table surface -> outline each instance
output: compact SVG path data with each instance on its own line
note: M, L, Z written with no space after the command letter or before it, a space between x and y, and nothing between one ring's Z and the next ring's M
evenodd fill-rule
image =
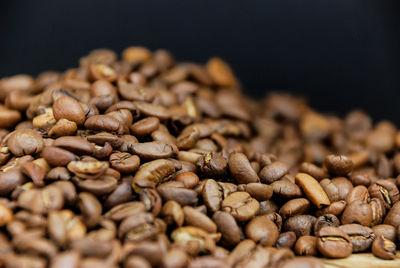
M323 258L322 260L324 263L326 268L367 268L372 267L370 268L396 267L400 267L400 250L397 253L396 259L392 260L386 260L380 259L374 256L370 253L365 253L353 254L347 258L343 259L327 259Z

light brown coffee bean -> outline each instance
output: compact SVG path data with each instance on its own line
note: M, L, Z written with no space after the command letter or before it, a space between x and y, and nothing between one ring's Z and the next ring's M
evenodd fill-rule
M327 195L323 189L320 185L314 178L307 174L303 173L298 173L295 178L297 184L301 187L305 194L313 204L319 208L330 205L330 201Z
M43 138L36 131L28 129L15 130L17 131L12 132L8 139L8 148L14 155L19 156L27 155L32 154L36 154L42 151L44 144Z
M256 215L258 211L260 206L258 201L252 198L248 193L244 192L236 192L231 194L224 199L222 203L222 210L227 212L231 214L236 220L241 221L246 221Z
M375 256L383 259L390 260L394 259L396 256L396 246L393 242L381 235L376 238L372 244L372 252Z
M327 257L332 258L344 258L348 256L352 253L352 245L349 236L344 232L339 229L340 228L329 226L321 228L317 236L317 247L320 253Z
M85 120L85 113L82 106L81 105L78 101L71 97L67 96L63 96L54 101L53 110L54 117L56 120L65 119L76 123L78 126L83 124Z
M245 155L241 153L235 153L230 155L228 163L229 168L230 172L235 180L239 183L245 183L245 184L254 182L258 182L259 180L257 173L255 172L251 166L249 161Z

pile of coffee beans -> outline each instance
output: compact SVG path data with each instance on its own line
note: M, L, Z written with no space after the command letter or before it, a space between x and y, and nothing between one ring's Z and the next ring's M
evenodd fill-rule
M323 267L318 257L343 258L357 252L371 252L381 259L395 259L400 232L400 133L392 123L384 121L373 124L371 118L362 111L353 111L343 118L318 113L308 106L304 99L282 94L270 94L263 100L252 100L241 93L240 84L229 65L219 58L212 58L204 65L186 62L176 62L170 53L164 50L151 51L142 47L129 47L123 51L121 59L111 50L99 49L80 59L78 67L62 72L45 72L34 78L25 74L0 79L0 267L126 267L162 267L167 268L194 267Z

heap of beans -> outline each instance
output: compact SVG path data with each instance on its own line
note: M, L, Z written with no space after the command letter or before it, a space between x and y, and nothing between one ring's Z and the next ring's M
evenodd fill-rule
M379 258L394 260L400 233L400 204L399 200L400 172L400 134L392 123L383 121L373 125L369 116L360 111L351 112L344 118L323 115L311 109L303 99L281 94L270 94L265 100L255 101L242 95L239 83L228 64L218 58L212 58L205 65L175 62L170 53L164 50L151 51L142 47L129 47L123 51L120 62L114 51L99 49L80 59L79 66L61 73L45 71L35 79L27 75L18 75L0 80L0 265L7 267L126 267L191 267L322 267L323 263L314 257L344 258L355 252L371 252Z

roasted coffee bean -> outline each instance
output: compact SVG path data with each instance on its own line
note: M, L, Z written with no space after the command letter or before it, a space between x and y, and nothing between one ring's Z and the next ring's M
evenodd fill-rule
M97 196L99 196L111 193L112 191L116 189L117 185L117 179L113 177L108 175L105 175L100 177L95 180L82 180L76 177L73 178L73 180L79 189L93 194Z
M253 219L246 225L245 232L247 236L248 237L257 243L259 242L261 245L266 246L270 246L274 245L277 239L279 234L278 229L274 223L266 217L264 216L258 216Z
M373 216L371 207L366 203L363 202L359 200L356 200L346 206L345 210L343 212L341 219L342 224L347 224L356 223L360 224L364 226L370 226L372 222Z
M293 216L297 214L305 214L308 210L310 207L310 202L306 199L302 198L298 198L296 199L292 199L287 202L280 208L279 213L282 217L284 219Z
M383 201L385 208L390 209L390 208L394 203L398 202L400 198L400 194L398 189L394 182L390 180L389 180L379 179L381 180L377 180L374 184L370 185L368 189L369 193L372 198L377 198Z
M236 220L241 221L246 221L256 215L258 211L260 206L258 201L252 198L248 193L244 192L235 192L226 197L223 201L221 206L222 210L227 212L231 214Z
M334 178L330 181L337 187L339 195L339 199L341 200L345 200L348 194L353 188L353 184L347 179L343 177L337 177L335 178Z
M307 236L302 236L298 238L294 247L294 250L297 255L304 256L316 256L318 253L317 246L317 242L318 238L314 236L313 236L305 235Z
M273 193L273 188L272 186L260 183L250 183L246 184L243 184L238 186L238 191L243 191L248 192L251 196L259 201L264 201L270 199Z
M185 226L174 230L171 234L172 240L178 244L184 246L188 246L189 253L193 250L197 250L201 252L206 252L215 249L215 243L212 239L207 232L203 231L202 229L191 226Z
M318 217L315 223L314 224L314 234L317 234L320 229L325 226L332 226L337 227L340 225L340 221L339 220L335 215L331 214L325 214L325 215Z
M15 131L11 133L8 139L8 148L14 155L19 156L27 155L32 154L36 154L42 151L44 144L43 138L36 131L28 129L21 129Z
M400 203L398 202L396 203L395 203L389 211L385 218L384 223L387 224L391 225L397 228L400 224Z
M84 123L85 119L85 114L84 110L78 101L68 96L63 96L59 98L53 103L53 113L56 120L65 119L74 122L78 125L82 125Z
M85 122L85 127L90 130L96 131L117 132L120 134L122 134L118 132L122 132L121 129L121 123L111 115L96 115L89 117Z
M297 184L301 187L305 194L310 200L313 204L319 208L323 206L325 206L330 205L330 201L327 195L323 189L317 181L312 177L307 174L303 173L298 173L295 178Z
M273 188L273 195L276 196L290 199L291 198L301 197L302 193L300 187L294 183L290 182L291 181L281 179L272 183L271 185Z
M289 170L289 165L283 162L276 161L264 167L259 173L260 178L262 183L273 183L273 182L278 180L284 176Z
M163 257L162 264L163 267L168 268L181 268L186 267L186 266L188 262L188 257L186 253L183 250L171 248Z
M140 159L138 156L129 154L130 153L119 152L117 152L110 155L109 161L112 167L124 174L126 174L134 172L139 167L140 163Z
M354 165L350 158L346 156L340 155L329 155L325 157L325 159L324 163L329 172L330 173L335 176L345 176L352 171Z
M320 181L320 184L323 189L331 202L335 202L340 200L339 191L339 190L335 184L333 184L331 180L328 179L324 179Z
M316 218L310 215L296 215L294 216L289 218L284 222L283 229L285 231L291 231L295 232L296 236L299 237L306 235L311 235L313 231L313 226L316 220Z
M390 260L394 259L396 256L396 245L390 240L385 238L384 236L380 235L381 236L377 236L377 237L372 244L372 252L375 256L383 259Z
M98 178L104 174L108 168L109 166L108 162L102 161L71 161L67 166L68 170L78 176L85 179L91 179L93 180Z
M300 171L304 173L306 173L313 177L319 181L320 181L325 178L328 178L329 176L329 175L326 170L315 165L311 163L305 162L303 162L300 166Z
M96 197L89 193L83 192L78 195L78 206L83 216L83 219L86 225L90 228L96 226L101 217L102 209L101 203L98 201Z
M199 177L193 172L181 172L176 176L175 180L178 181L182 182L186 188L190 189L194 187L198 184L199 180Z
M370 201L370 196L368 190L365 186L360 185L355 187L354 187L348 194L345 200L349 204L355 201L360 201L366 203Z
M62 148L77 154L84 154L89 155L93 153L94 149L94 145L82 138L77 136L65 136L59 138L54 141L53 146L61 147Z
M198 227L210 233L214 233L217 231L217 227L213 221L206 215L191 207L187 206L186 205L183 209L184 217L184 221L186 225L190 225L193 226Z
M173 144L169 144L167 143L154 141L154 142L139 143L133 144L127 149L132 153L138 155L141 159L148 160L153 160L163 158L168 158L176 155L178 151L178 148Z
M227 161L225 159L221 154L213 152L209 153L207 153L203 156L199 158L196 164L198 169L201 173L204 176L213 178L222 176L226 174L227 165Z
M165 201L173 200L180 204L182 206L191 205L195 205L198 201L197 193L194 190L185 188L183 183L179 182L175 182L171 181L173 182L167 182L162 184L157 187L157 190L162 197Z
M382 224L374 226L373 225L372 229L375 235L375 237L377 237L381 235L390 240L393 242L397 241L396 240L396 228L390 225L385 224Z
M133 188L136 192L140 192L140 189L148 187L153 188L157 185L165 180L175 172L175 168L173 162L168 160L163 159L159 159L147 163L141 166L134 176L132 183Z
M244 154L240 153L235 153L230 155L228 163L229 168L230 172L235 180L239 183L245 183L243 184L258 182L259 180L257 173L255 172L246 156Z
M75 161L78 160L77 156L70 152L61 148L51 146L47 146L43 149L42 153L42 157L47 161L47 163L53 166L64 166L68 165L71 161Z
M290 231L286 232L284 232L280 234L274 246L278 248L292 248L296 241L296 235L294 232Z
M347 224L339 226L339 230L340 229L346 233L350 238L351 244L352 242L353 252L359 252L364 251L370 248L372 243L375 239L375 235L372 229L358 224Z
M352 244L350 239L348 235L337 227L329 226L325 226L318 231L317 238L317 247L319 252L325 256L331 258L344 258L348 256L352 253Z

